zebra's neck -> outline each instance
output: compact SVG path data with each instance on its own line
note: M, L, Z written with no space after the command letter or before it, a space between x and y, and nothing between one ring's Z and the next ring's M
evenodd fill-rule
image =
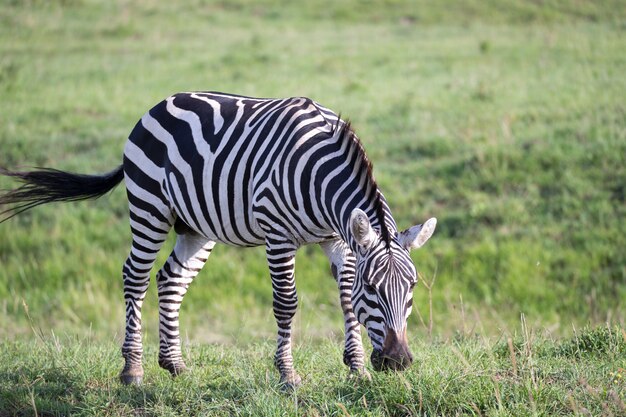
M354 252L357 248L357 244L351 233L349 223L353 209L362 209L368 216L372 226L387 242L396 233L397 228L388 206L373 177L372 166L366 155L361 143L352 130L348 122L338 128L336 134L336 144L340 157L331 159L322 165L323 180L319 182L323 197L324 212L328 217L333 228L349 245Z

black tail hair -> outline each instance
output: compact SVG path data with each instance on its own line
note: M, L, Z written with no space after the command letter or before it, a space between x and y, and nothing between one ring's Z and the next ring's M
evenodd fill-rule
M16 189L0 193L0 206L9 205L13 206L0 211L0 223L5 221L25 211L42 204L63 201L76 201L101 197L112 189L124 179L123 167L121 165L112 171L101 175L88 175L72 173L49 168L38 168L34 171L20 172L15 172L0 168L0 175L12 177L25 184Z

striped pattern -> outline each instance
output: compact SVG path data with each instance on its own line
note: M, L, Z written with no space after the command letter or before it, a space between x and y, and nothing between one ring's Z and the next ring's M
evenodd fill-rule
M48 169L29 172L0 172L23 181L25 185L0 196L0 204L15 204L19 211L53 201L72 201L104 195L124 178L127 190L132 238L131 251L123 267L126 331L122 352L126 362L120 378L126 383L139 382L143 375L142 362L141 309L149 283L150 272L171 227L179 234L173 251L157 275L159 303L160 365L176 376L185 369L180 346L179 309L189 285L202 268L217 242L242 247L265 245L273 291L273 311L279 328L275 361L284 384L294 386L301 382L293 366L291 325L298 306L294 273L296 249L305 244L319 243L329 259L338 286L345 323L344 362L355 372L366 375L360 325L364 323L374 348L375 368L389 366L399 370L409 365L411 357L406 340L406 320L411 310L412 290L417 278L408 250L422 246L434 231L434 219L399 233L388 206L373 177L372 166L351 127L336 114L308 98L262 99L206 92L177 93L156 105L141 118L127 140L122 167L103 175L83 175Z
M404 331L417 275L405 248L399 245L397 228L389 209L372 176L371 165L351 128L334 113L308 98L261 99L213 93L196 92L172 95L144 115L129 137L124 154L124 171L128 194L133 241L131 252L123 271L127 314L127 329L123 352L129 370L141 367L141 306L148 284L148 273L168 231L173 225L180 234L174 251L158 275L161 345L159 363L175 374L185 368L180 351L178 312L186 289L206 260L215 242L238 246L265 245L273 289L273 308L278 327L276 363L284 383L296 385L301 381L292 364L291 325L297 306L294 268L295 252L302 244L321 243L330 260L339 287L346 334L344 361L354 371L364 371L364 358L359 322L365 324L376 350L382 351L387 330ZM366 248L351 232L351 216L356 208L363 212L377 241Z

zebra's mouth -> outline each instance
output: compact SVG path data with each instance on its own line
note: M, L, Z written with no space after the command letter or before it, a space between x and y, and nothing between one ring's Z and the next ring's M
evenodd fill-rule
M408 352L402 355L390 355L380 350L374 349L370 357L373 369L378 372L383 371L402 371L408 368L413 361L413 356Z

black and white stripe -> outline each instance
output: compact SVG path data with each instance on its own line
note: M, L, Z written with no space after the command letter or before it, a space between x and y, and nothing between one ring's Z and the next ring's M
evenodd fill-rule
M407 342L396 337L406 330L416 272L408 254L408 248L421 246L434 231L434 220L399 233L386 202L373 178L370 164L360 142L350 127L334 113L308 98L262 99L207 92L177 93L158 104L143 116L131 133L124 150L123 170L128 196L132 237L131 251L123 269L126 310L126 335L122 350L126 363L122 376L124 382L137 382L142 377L141 306L148 287L150 270L171 227L179 234L174 250L157 275L159 300L160 344L159 363L175 375L185 369L180 347L178 313L187 287L205 263L215 243L246 247L265 244L273 290L273 307L278 326L278 337L275 361L284 383L296 386L301 380L294 369L291 348L291 323L297 308L294 268L296 250L303 244L320 243L331 262L333 273L338 283L346 333L344 361L353 371L364 372L364 358L359 322L365 324L376 351L393 360L397 352L389 350L389 334L394 334L393 345ZM44 202L92 197L93 192L32 203L17 191L0 197L0 203L25 203L26 208ZM100 185L96 194L111 188L120 177L118 169L113 177L83 176ZM30 184L39 191L55 189L49 184ZM28 183L28 176L9 172ZM399 354L409 357L408 347ZM77 175L64 173L66 180Z

